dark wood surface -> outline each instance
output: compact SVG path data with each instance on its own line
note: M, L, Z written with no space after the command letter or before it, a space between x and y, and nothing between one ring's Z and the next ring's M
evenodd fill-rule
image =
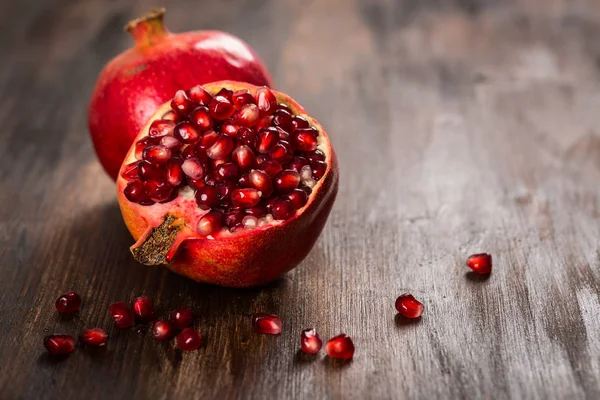
M341 171L340 195L325 230L313 251L299 268L263 289L232 290L197 284L162 269L139 266L128 253L132 240L121 220L112 184L96 161L86 129L86 105L101 65L132 43L121 27L156 4L144 1L6 0L0 3L0 398L7 399L251 398L514 399L600 399L600 280L598 246L600 214L600 3L593 1L549 0L370 0L167 2L167 23L173 31L203 28L227 30L246 39L270 65L279 89L294 96L327 128L339 156ZM188 304L200 316L198 326L206 341L198 352L181 354L172 343L158 344L144 331L113 331L107 305L143 294L151 296L161 311ZM77 334L83 327L106 327L112 335L107 348L97 352L78 350L64 361L51 360L42 349L42 336L51 332ZM353 362L340 365L321 355L310 361L298 355L300 330L314 325L325 339L344 331L353 338L357 349ZM426 310L421 320L409 323L395 315L394 299L406 290L423 300ZM254 335L248 314L258 311L278 313L285 328L279 337ZM463 264L467 255L484 250L494 255L495 271L487 281L470 275ZM83 310L73 318L60 318L54 310L54 298L68 290L77 290L84 298Z

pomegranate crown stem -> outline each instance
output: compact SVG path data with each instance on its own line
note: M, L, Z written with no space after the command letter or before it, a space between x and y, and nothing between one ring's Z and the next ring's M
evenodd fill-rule
M131 21L125 26L125 30L131 34L135 42L137 47L147 47L151 46L156 42L168 35L168 31L164 23L165 8L159 8L151 11L147 14Z

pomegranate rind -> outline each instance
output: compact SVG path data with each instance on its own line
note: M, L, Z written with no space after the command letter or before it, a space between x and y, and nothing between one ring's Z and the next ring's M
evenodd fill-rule
M159 227L167 214L177 219L191 215L195 216L186 220L171 251L172 259L170 263L164 262L165 266L177 273L197 281L230 287L246 287L264 285L294 268L306 257L316 242L325 224L336 198L339 182L338 160L326 132L321 125L290 97L272 89L278 102L287 104L295 114L305 117L319 132L319 149L325 154L327 165L325 173L313 188L307 203L291 218L251 229L232 232L221 232L213 237L204 238L194 234L193 229L201 216L208 211L197 209L192 210L171 206L167 203L144 206L128 201L123 194L127 181L119 175L117 182L118 201L126 225L136 242L130 250L134 251L142 245L154 228ZM205 89L214 95L224 86L233 90L248 89L254 96L258 86L232 81L220 81L204 85ZM141 130L135 141L145 137L152 122L171 109L169 101L160 108ZM123 163L122 170L128 164L135 161L135 146L132 145Z

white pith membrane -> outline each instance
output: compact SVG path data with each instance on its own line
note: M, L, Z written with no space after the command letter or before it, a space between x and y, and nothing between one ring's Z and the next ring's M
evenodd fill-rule
M298 112L298 108L276 95L278 105L283 104L287 105L292 111L292 116L301 116L309 122L309 126L317 130L317 144L316 151L320 151L325 157L323 161L327 164L324 174L318 179L314 179L311 166L305 166L299 171L300 181L298 188L305 187L311 189L306 203L295 211L290 217L280 220L275 219L270 213L258 218L247 214L242 221L242 226L228 228L223 221L223 226L220 231L203 237L208 239L223 238L238 235L253 229L263 229L281 224L297 217L314 199L315 194L330 169L330 157L329 146L320 126L309 116L304 113ZM182 185L175 188L177 195L174 200L148 205L144 205L129 201L132 207L138 208L151 226L157 226L161 224L167 214L185 217L185 224L196 232L199 221L212 210L198 207L195 194L197 189L186 184L185 173ZM129 154L124 165L128 165L139 160L132 149ZM136 143L147 137L152 120L144 129L145 134L136 137ZM220 88L206 88L215 97ZM167 114L173 109L164 106L161 116ZM294 148L292 160L298 156L304 155ZM183 152L186 146L194 146L195 142L181 147L180 152ZM242 143L235 139L234 150ZM277 196L277 190L274 184L274 194L268 198ZM284 171L290 161L282 164ZM120 179L124 178L124 169L122 169ZM208 171L214 171L215 167L209 166ZM197 130L201 133L200 140L205 131ZM230 89L234 91L239 88L231 87ZM260 205L264 205L264 201L261 199ZM256 92L251 91L254 98ZM289 131L290 135L293 135L293 131ZM255 129L255 134L260 130ZM261 155L255 151L255 155ZM230 206L225 212L231 209ZM291 137L289 142L293 142Z

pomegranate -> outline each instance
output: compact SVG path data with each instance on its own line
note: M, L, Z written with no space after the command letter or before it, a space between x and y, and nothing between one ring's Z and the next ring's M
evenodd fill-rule
M353 358L355 350L352 339L343 333L331 339L326 343L325 348L327 355L332 358L344 359L347 360Z
M314 328L309 328L311 329L306 329L302 331L301 336L301 349L304 353L311 354L315 354L319 352L322 346L322 341Z
M101 347L105 346L108 340L108 335L106 331L100 328L94 328L92 329L88 329L83 331L80 335L80 341L88 346L97 347Z
M115 180L123 160L134 139L141 128L163 102L175 95L177 89L224 79L231 79L259 85L272 86L271 76L261 60L249 46L237 37L218 31L196 31L177 34L169 33L164 24L164 9L159 9L129 23L125 28L133 37L136 46L122 53L109 62L100 74L88 108L88 122L90 134L97 154L106 172ZM193 100L198 101L198 97L191 93Z
M58 297L55 303L56 308L58 312L63 313L73 313L79 310L81 303L81 299L79 295L75 292L68 292Z
M134 312L136 316L139 320L143 322L147 322L152 321L156 319L156 312L154 306L152 302L148 296L142 296L135 299L132 306Z
M417 318L421 316L424 309L424 305L420 302L412 295L408 293L400 295L396 300L395 305L396 310L402 315L407 318Z
M282 323L280 319L277 315L264 313L258 313L253 315L253 327L255 332L264 334L277 335L281 333L282 329Z
M117 328L122 329L130 328L134 322L134 313L125 303L121 302L117 302L109 305L109 311L113 319L114 324Z
M265 284L298 265L312 248L323 228L335 200L339 181L337 159L324 129L288 96L264 87L259 88L245 83L223 81L195 87L178 95L161 107L140 132L124 161L117 183L119 204L127 227L137 241L131 248L134 258L145 265L165 265L173 271L198 281L233 287L245 287ZM201 112L211 118L203 116L200 123L195 122L194 115ZM296 138L299 134L303 137L301 146Z
M70 335L55 334L51 335L45 336L43 342L44 346L50 355L57 356L65 355L70 353L74 351L75 347L75 338Z
M175 329L171 321L165 320L158 320L153 324L152 331L152 335L156 340L160 341L164 341L169 339L175 334Z
M169 319L173 325L176 329L183 329L188 327L192 325L193 321L193 315L191 311L188 307L181 307L172 311L171 311Z
M196 350L200 347L201 343L201 334L197 331L192 328L184 328L178 335L176 339L177 344L180 349L186 351L191 351Z
M467 262L466 260L466 265L470 268L476 273L482 275L486 275L491 273L492 269L492 256L487 253L481 253L477 254L474 254L468 257Z

